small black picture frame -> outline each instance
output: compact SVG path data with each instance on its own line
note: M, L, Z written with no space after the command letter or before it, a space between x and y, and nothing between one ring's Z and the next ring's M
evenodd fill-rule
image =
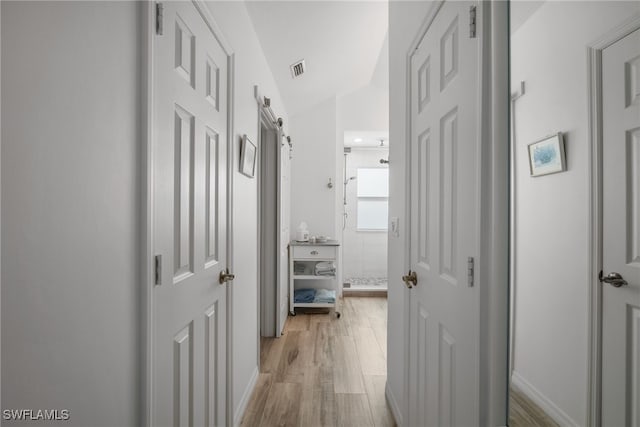
M240 173L250 178L254 178L255 172L255 168L257 149L256 145L250 141L246 134L242 138L240 153Z

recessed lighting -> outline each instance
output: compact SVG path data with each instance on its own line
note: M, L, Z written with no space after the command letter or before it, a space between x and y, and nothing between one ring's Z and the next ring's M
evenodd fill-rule
M353 142L358 143L362 142L364 140L361 138L355 138L353 141Z

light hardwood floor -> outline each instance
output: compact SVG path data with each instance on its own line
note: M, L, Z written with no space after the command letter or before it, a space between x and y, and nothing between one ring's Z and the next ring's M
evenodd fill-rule
M287 320L283 336L279 338L262 338L261 343L261 373L242 422L244 427L273 426L304 426L387 427L395 425L384 395L386 379L386 331L387 303L386 298L366 297L347 297L338 305L342 315L338 320L333 314L300 314Z
M333 314L300 314L287 320L282 338L262 338L261 343L261 372L241 425L247 427L296 426L305 427L335 426L356 427L387 427L395 425L384 395L386 379L386 331L387 303L386 298L372 297L346 297L340 304L341 318L337 319ZM511 390L509 422L510 427L554 427L559 426L523 394Z
M559 425L552 419L538 406L522 393L512 388L510 392L509 401L509 427L530 427L534 426L539 427L559 427Z

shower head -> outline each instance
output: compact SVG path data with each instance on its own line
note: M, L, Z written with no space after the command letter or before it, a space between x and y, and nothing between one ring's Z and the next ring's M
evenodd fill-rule
M353 177L345 178L344 185L345 185L345 189L346 191L346 186L350 181L355 180L356 180L356 176L351 176Z

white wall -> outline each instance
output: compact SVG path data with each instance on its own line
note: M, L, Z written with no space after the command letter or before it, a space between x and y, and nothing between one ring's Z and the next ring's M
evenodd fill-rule
M334 238L338 237L337 233L336 216L337 198L336 193L340 187L337 183L336 134L336 97L331 97L308 110L295 114L291 119L291 135L293 143L293 154L291 174L291 231L293 237L300 222L304 221L308 224L310 235L324 235ZM333 188L326 187L330 178L333 184Z
M138 426L141 421L139 364L142 347L139 330L139 271L138 240L140 203L139 190L141 70L140 4L131 2L2 2L2 285L2 409L69 409L69 426Z
M270 98L273 111L284 119L285 128L289 128L289 121L279 93L244 3L233 1L211 1L207 3L216 21L235 53L235 154L236 164L232 165L234 169L234 248L233 252L235 280L232 285L234 289L233 322L234 339L233 344L233 415L237 424L248 401L258 367L258 321L257 276L258 266L257 251L258 247L257 220L257 180L248 178L238 172L239 142L243 134L247 134L249 138L257 143L259 130L257 102L254 97L254 85L258 85L261 94Z
M347 186L346 226L343 232L343 279L366 277L375 278L382 278L387 276L387 231L357 231L357 180L351 180ZM347 154L347 177L357 176L357 168L374 168L387 167L379 162L380 158L387 159L389 154L388 148L379 149L373 148L358 149L353 147L351 153Z
M588 291L591 278L587 277L588 243L588 139L586 46L640 8L637 3L585 2L546 2L513 35L511 43L512 84L514 92L522 79L526 82L526 94L516 102L515 197L516 210L515 347L514 365L516 376L527 382L575 424L584 426L587 412ZM526 145L554 132L565 132L568 172L535 178L529 176Z
M406 382L404 377L406 362L405 346L406 338L405 333L408 327L405 308L408 300L407 291L400 278L409 269L405 261L408 257L406 231L408 217L406 207L406 178L405 173L408 162L406 155L408 136L406 130L407 115L406 100L407 55L411 43L416 36L430 6L431 2L397 1L389 1L389 112L390 152L389 156L390 180L390 197L389 218L396 217L400 218L400 237L396 238L389 234L388 289L388 326L387 385L396 416L401 415L406 422L408 396L404 386Z

